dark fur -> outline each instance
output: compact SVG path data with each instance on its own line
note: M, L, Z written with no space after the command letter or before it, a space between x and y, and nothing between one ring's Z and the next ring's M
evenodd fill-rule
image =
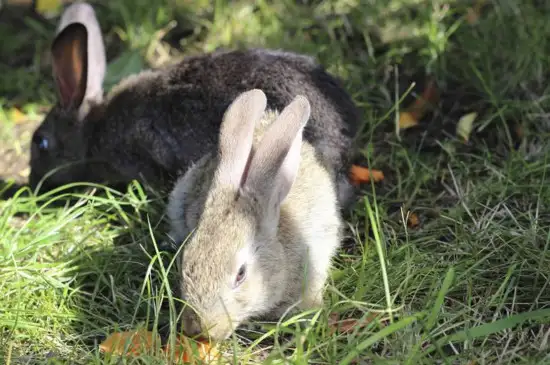
M66 183L80 181L115 183L126 183L133 179L137 179L163 191L171 189L174 181L190 164L216 147L222 117L229 104L243 91L255 88L262 89L266 94L269 108L281 110L298 94L306 95L311 105L311 116L304 133L305 139L313 144L326 166L339 172L339 195L344 206L351 196L347 177L352 149L352 140L358 128L360 117L353 101L335 78L330 75L310 57L288 52L260 49L221 51L189 58L178 64L155 72L154 76L142 74L138 83L133 82L116 91L103 102L92 106L83 121L77 121L75 108L63 108L58 102L35 133L33 140L38 141L40 136L48 136L50 150L41 152L34 142L31 154L31 186L35 188L40 179L51 169L66 163L76 163L50 177L44 182L43 189L47 190Z

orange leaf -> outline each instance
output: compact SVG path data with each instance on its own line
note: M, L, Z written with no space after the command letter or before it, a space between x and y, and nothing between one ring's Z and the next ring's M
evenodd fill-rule
M176 346L174 350L175 359L179 360L183 362L190 362L194 360L195 353L198 353L198 360L212 360L215 358L219 357L219 354L215 348L209 343L205 341L195 342L197 350L195 352L188 338L182 335L176 339ZM170 344L167 344L163 350L165 355L169 356L171 352Z
M418 226L420 223L420 221L418 215L415 213L411 213L408 215L407 224L410 228L414 228Z
M377 318L380 314L372 313L368 314L365 318L359 319L350 318L339 320L339 316L338 313L331 313L329 317L329 321L330 333L332 336L335 332L344 333L351 332L355 328L362 328L368 325Z
M107 353L112 353L118 355L128 354L131 355L138 355L147 353L152 349L155 344L160 345L160 337L157 333L156 338L153 338L153 333L145 330L141 330L137 331L130 331L114 333L112 334L99 345L100 351Z
M409 106L405 112L401 112L399 118L399 129L405 129L417 125L419 121L434 104L438 102L439 96L438 91L434 80L430 78L421 96L415 100L413 104Z
M363 183L369 183L371 180L371 177L374 182L378 182L384 179L384 175L382 171L359 166L353 164L350 170L349 178L352 184L357 186Z

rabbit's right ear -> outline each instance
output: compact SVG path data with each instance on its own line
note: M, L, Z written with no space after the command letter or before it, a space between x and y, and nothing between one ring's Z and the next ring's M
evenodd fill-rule
M86 3L76 3L69 6L62 15L58 26L57 35L51 47L53 73L58 91L61 106L65 109L78 110L78 119L83 119L88 111L90 102L100 102L103 96L103 82L106 70L106 61L104 45L99 24L92 6Z
M260 89L254 89L242 93L234 100L225 112L220 130L219 152L220 160L216 173L216 179L219 184L229 186L237 191L246 178L249 164L254 152L252 148L255 126L262 116L265 110L267 103L266 95Z
M250 163L248 175L244 188L247 191L254 191L257 197L264 200L265 206L269 209L279 206L287 196L296 178L301 158L301 150L303 134L303 130L309 119L311 110L309 100L304 96L298 95L292 101L280 114L278 118L267 128Z

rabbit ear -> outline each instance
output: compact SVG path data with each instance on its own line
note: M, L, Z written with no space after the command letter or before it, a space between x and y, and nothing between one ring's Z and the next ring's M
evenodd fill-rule
M79 23L73 23L65 28L57 37L52 47L53 71L59 94L61 104L63 108L67 109L80 107L85 95L86 89L87 67L87 32L85 27Z
M310 116L310 104L305 96L297 96L282 112L277 119L268 127L250 164L248 175L245 185L246 190L254 191L268 203L277 206L286 198L295 180L299 166L303 130Z
M217 181L223 185L228 185L237 190L246 178L247 173L247 169L250 159L253 154L252 147L255 126L264 113L267 103L265 94L260 89L253 89L239 95L226 110L220 130L219 152L220 160L216 175Z
M88 102L93 101L97 102L101 101L103 94L102 86L106 70L106 60L104 46L100 28L92 6L86 3L76 3L69 6L64 12L60 20L57 31L58 33L52 45L51 51L52 55L53 72L62 107L66 109L78 109L79 118L83 118L88 110Z

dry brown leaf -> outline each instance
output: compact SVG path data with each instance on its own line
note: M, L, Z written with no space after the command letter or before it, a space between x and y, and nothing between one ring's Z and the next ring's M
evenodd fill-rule
M153 346L160 346L160 336L157 334L154 339L153 332L144 330L140 330L138 331L130 331L114 333L112 334L99 345L99 347L102 352L120 355L126 354L131 355L138 355L150 352Z
M352 318L348 318L340 320L338 313L331 313L329 316L329 326L331 335L337 332L340 333L345 333L353 331L356 328L362 328L368 325L374 321L380 314L372 313L368 314L365 318L358 319Z
M189 362L193 360L194 353L193 348L191 344L189 339L184 336L179 336L176 340L176 345L174 351L175 359L184 362ZM212 360L219 357L219 353L210 343L206 342L195 342L199 358L195 360ZM167 344L163 350L166 355L169 356L171 352L170 344Z
M439 94L434 80L430 78L421 96L415 100L415 102L404 111L399 113L399 129L405 129L416 126L429 109L439 100Z
M408 227L413 228L417 227L420 223L420 221L418 215L415 213L409 213L408 216L407 223Z
M467 10L466 21L471 25L476 24L479 19L481 14L481 10L486 1L484 0L477 0L474 5L468 8Z
M350 181L353 185L357 186L361 184L371 182L371 177L372 175L372 181L378 182L384 179L384 175L382 171L359 166L357 165L352 165L349 176Z
M471 25L476 24L479 18L479 14L480 15L474 8L475 7L469 7L467 10L466 19L467 23Z
M516 137L521 140L524 136L524 132L523 127L521 124L517 123L515 126L515 129Z

